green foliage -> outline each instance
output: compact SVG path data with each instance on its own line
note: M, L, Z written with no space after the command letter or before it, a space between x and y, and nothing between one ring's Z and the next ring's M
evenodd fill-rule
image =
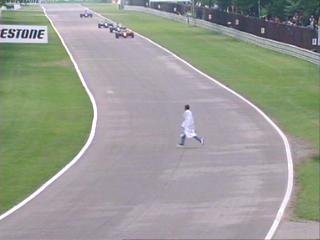
M230 6L231 6L233 1L231 0L216 0L217 5L222 9L225 10Z
M265 1L267 2L263 5L265 9L267 14L270 15L279 17L279 18L284 20L286 17L285 12L285 8L287 5L287 0L273 0L271 1Z
M201 3L202 5L212 7L215 2L214 0L204 0L200 1L202 0L197 0L196 3Z
M264 11L267 15L277 16L284 20L291 16L296 12L300 12L302 14L307 18L311 15L320 16L320 5L319 0L196 0L203 5L211 6L216 3L220 9L225 10L232 6L237 13L246 15L257 16L259 9Z
M287 16L291 16L292 15L296 12L302 12L304 16L309 17L307 16L314 15L319 16L320 12L320 4L319 0L287 0L287 4L285 7L285 11Z
M238 10L238 12L244 15L258 16L258 1L256 0L233 0L233 4L235 5Z

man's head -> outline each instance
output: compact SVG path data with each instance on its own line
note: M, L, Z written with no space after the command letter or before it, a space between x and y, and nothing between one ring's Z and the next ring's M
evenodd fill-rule
M189 110L190 108L191 107L187 104L187 106L186 104L184 108L186 109L184 110Z

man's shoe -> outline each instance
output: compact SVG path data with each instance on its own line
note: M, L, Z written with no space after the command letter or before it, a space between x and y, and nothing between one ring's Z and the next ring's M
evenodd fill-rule
M201 138L201 144L204 145L204 138Z
M177 144L177 147L183 147L185 146L181 144Z

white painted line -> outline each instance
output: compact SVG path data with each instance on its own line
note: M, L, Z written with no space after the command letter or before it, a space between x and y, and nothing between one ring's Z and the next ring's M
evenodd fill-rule
M285 147L287 160L288 174L288 179L286 192L284 196L283 200L280 206L274 221L265 238L265 240L272 239L282 218L291 196L293 185L293 164L291 151L289 142L286 136L278 126L261 110L255 105L251 102L233 90L224 85L216 80L210 76L204 73L186 61L182 59L167 49L156 43L150 39L138 33L134 33L137 35L156 46L168 53L202 75L241 99L248 104L258 112L277 132L281 137L283 141ZM98 13L91 10L87 8L89 10L93 12L98 16L104 19L111 20Z
M2 220L22 207L33 199L37 196L51 184L56 180L75 164L81 157L90 145L94 137L96 128L97 120L97 108L95 100L92 94L87 86L82 74L80 70L71 53L65 43L62 37L57 30L52 21L46 13L46 9L42 6L45 16L47 17L53 28L59 37L69 56L84 87L91 101L93 108L93 118L92 122L91 131L87 141L78 154L73 158L71 162L70 162L54 176L45 183L38 189L23 201L16 205L0 216L0 221Z

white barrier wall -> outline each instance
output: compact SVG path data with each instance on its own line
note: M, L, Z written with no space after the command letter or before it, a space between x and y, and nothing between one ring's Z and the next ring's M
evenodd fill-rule
M252 34L246 33L235 29L212 23L203 20L190 18L189 23L194 25L200 27L226 35L244 41L266 48L279 52L287 54L298 58L306 60L315 64L320 65L320 53L313 52L299 47L284 43L279 42L269 39L259 37ZM159 16L183 23L188 23L187 17L175 14L144 7L134 6L125 6L124 10L127 10L143 12Z

